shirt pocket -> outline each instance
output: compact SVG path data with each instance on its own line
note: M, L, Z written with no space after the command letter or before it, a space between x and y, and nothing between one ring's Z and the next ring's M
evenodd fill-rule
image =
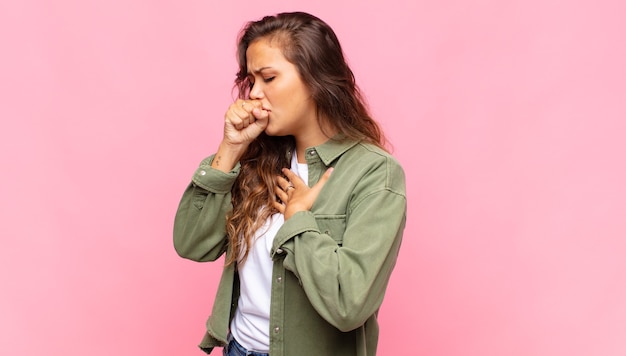
M204 206L207 196L206 194L197 193L194 191L195 194L192 197L192 202L194 207L198 210L202 210Z
M194 184L193 189L191 193L192 194L191 201L194 207L199 210L202 210L205 204L206 200L208 196L208 192L200 187Z
M330 236L340 247L343 243L343 238L346 226L346 215L317 215L316 218L320 233Z

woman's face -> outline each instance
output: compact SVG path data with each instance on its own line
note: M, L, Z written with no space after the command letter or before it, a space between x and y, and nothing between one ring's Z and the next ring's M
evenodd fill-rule
M252 85L249 95L249 99L261 101L263 109L269 111L269 122L265 131L268 135L276 136L294 135L296 139L303 138L310 134L319 132L320 128L316 118L315 105L308 89L302 80L296 67L283 56L281 48L273 41L262 38L251 43L246 52L248 73L248 77Z

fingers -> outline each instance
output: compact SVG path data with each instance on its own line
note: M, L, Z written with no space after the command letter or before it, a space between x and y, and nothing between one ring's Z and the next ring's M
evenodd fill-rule
M333 171L332 167L325 172L317 183L313 187L309 188L299 176L287 168L281 169L285 177L277 176L275 190L276 197L284 204L284 213L285 219L289 219L294 214L299 211L310 210L318 196L322 188L326 184Z
M254 117L258 120L268 120L269 118L269 112L266 110L265 110L260 106L258 107L253 108L252 113Z
M256 119L259 120L265 120L269 118L269 112L258 107L255 107L251 112Z
M290 182L293 184L294 188L297 188L302 186L306 186L306 185L302 179L297 175L289 169L285 168L284 167L281 171L287 178L287 180L281 177L285 182ZM288 187L284 186L282 187L286 188Z
M293 194L296 189L294 183L288 180L281 176L276 176L276 184L274 188L274 192L277 199L283 204L288 204ZM297 176L295 176L299 182L306 186L302 180Z
M332 173L334 168L330 166L322 176L318 182L311 188L311 190L316 198L319 193L330 177Z
M274 191L279 200L285 203L288 201L289 196L289 192L295 189L294 185L283 177L281 176L277 176L276 181L276 185L274 189Z
M258 119L267 119L268 113L264 109L263 111L261 102L257 100L243 100L239 99L230 106L225 116L226 120L230 122L236 130L241 130L247 127L253 123ZM258 112L257 115L253 114L254 110Z
M285 210L285 205L280 203L281 202L275 201L271 204L273 204L273 207L279 211L279 213L284 214Z
M279 201L279 202L286 203L288 202L289 198L289 196L286 191L285 191L278 186L274 189L275 194Z
M239 104L240 107L249 115L253 114L254 111L265 112L266 115L267 113L262 107L262 102L259 100L244 100L238 99L235 104ZM253 115L258 117L262 114L257 114L259 115Z
M285 190L290 184L290 182L288 180L281 176L277 176L276 181L277 184L280 189Z
M316 183L315 187L320 186L320 189L326 182L330 177L334 169L335 168L331 167L326 170L326 171L322 176L318 182Z
M265 129L269 123L269 112L265 110L263 110L259 108L255 108L252 110L252 114L256 120L252 123L258 125L260 130L265 130Z
M234 106L235 120L232 121L234 126L237 130L241 130L249 126L254 119L249 110L251 110L251 104L247 104L245 100L238 101L232 106Z

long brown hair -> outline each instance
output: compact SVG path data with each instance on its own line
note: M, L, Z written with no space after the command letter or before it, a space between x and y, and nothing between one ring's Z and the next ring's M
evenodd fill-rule
M248 76L246 52L252 42L261 38L277 40L286 59L295 65L303 81L308 88L316 105L317 117L321 127L323 119L337 131L343 139L365 141L384 148L385 140L380 128L370 115L364 99L355 81L354 74L347 64L340 44L333 30L325 22L314 16L301 11L267 16L257 21L247 23L240 34L237 52L239 67L235 82L239 97L245 100L248 96L251 86ZM292 136L276 137L269 136L263 133L250 144L240 161L242 169L232 189L232 199L233 209L227 218L227 231L232 251L227 260L227 264L245 261L256 232L276 210L271 203L274 199L275 176L280 174L281 168L290 167L291 153L295 148L295 141Z

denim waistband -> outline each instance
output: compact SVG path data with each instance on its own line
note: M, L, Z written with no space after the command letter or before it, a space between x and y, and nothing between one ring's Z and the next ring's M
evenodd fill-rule
M269 356L269 353L264 353L253 351L248 350L236 341L232 334L228 334L228 343L227 348L228 352L227 355L242 356Z

